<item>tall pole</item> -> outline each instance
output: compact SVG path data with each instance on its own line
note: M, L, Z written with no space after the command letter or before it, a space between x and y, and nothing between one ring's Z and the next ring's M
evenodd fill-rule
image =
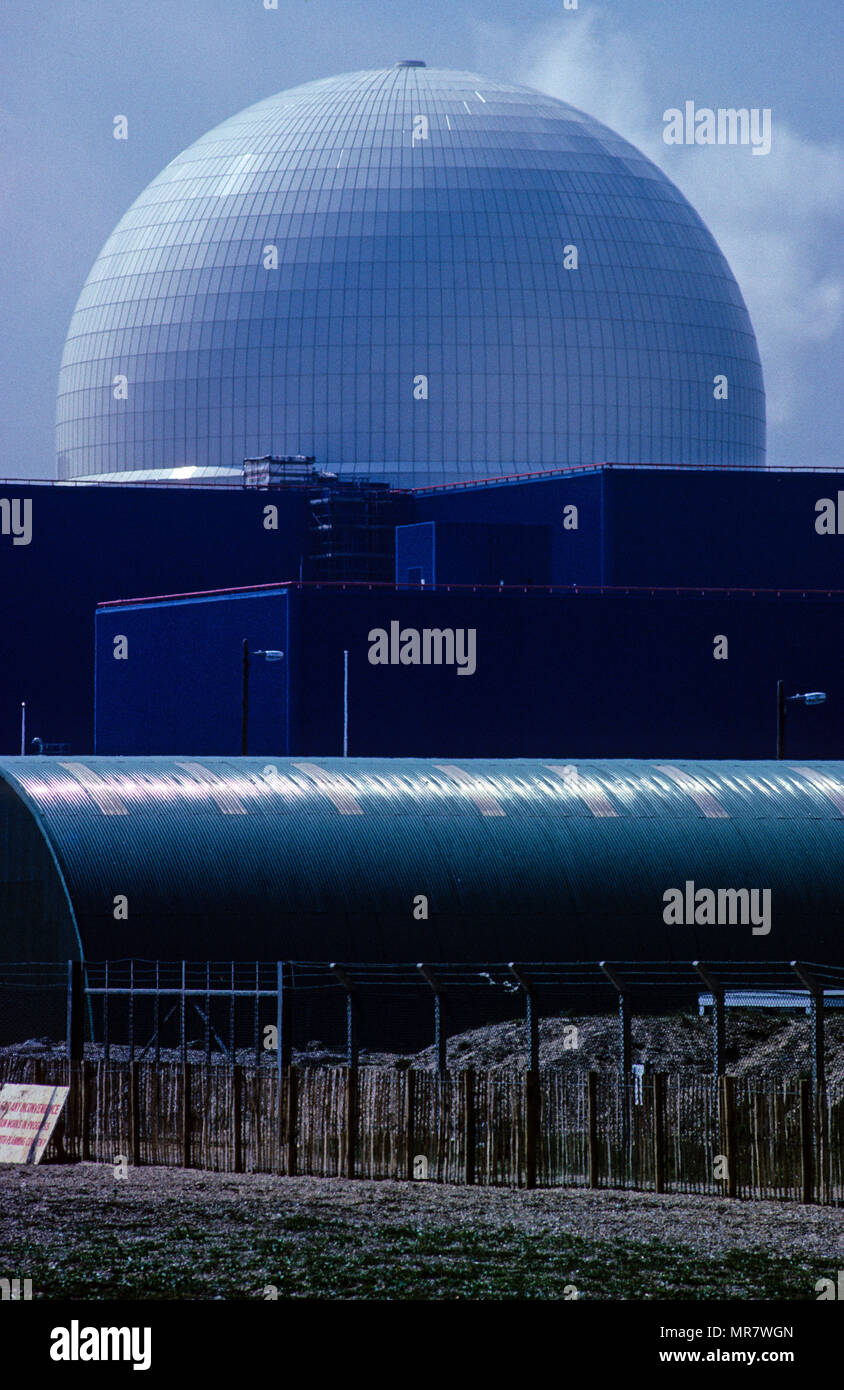
M777 747L776 756L778 760L784 759L784 747L786 704L784 692L784 682L780 679L777 683Z
M344 650L344 670L343 693L343 758L348 757L348 662L349 654L348 650Z
M21 701L21 712L20 755L25 756L26 724L26 701Z
M242 715L241 738L241 756L247 756L248 752L248 694L249 672L249 648L247 639L243 639L242 648Z

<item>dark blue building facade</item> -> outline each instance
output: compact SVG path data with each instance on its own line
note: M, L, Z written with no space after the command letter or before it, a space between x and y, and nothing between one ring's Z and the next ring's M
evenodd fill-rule
M244 637L252 649L282 649L282 662L252 661L249 685L249 753L257 755L335 756L343 752L344 710L350 756L619 758L632 746L645 758L765 758L775 754L777 680L796 690L826 690L827 705L789 714L786 751L791 759L835 758L844 755L844 664L844 594L833 599L765 594L737 597L601 591L532 593L496 588L416 590L295 585L248 593L101 607L97 615L97 755L238 753L241 745L241 650ZM344 683L344 653L348 653L348 683Z
M550 536L550 581L556 584L600 584L608 586L829 589L844 588L844 493L839 497L840 475L835 473L629 468L604 467L545 479L514 480L483 487L469 486L417 491L414 518L451 526L481 521L490 526L548 526ZM535 546L528 542L521 580L535 568Z
M752 602L754 589L791 590L811 596L787 611L829 612L797 639L806 655L805 682L823 689L840 650L837 591L844 588L844 499L836 475L603 469L596 472L485 486L394 494L387 514L396 521L396 580L402 590L424 578L427 585L578 586L612 589L703 590L747 632L767 680L776 679L787 628L756 626L764 601ZM323 488L250 489L102 487L6 484L0 491L0 747L11 754L20 751L20 702L27 701L28 736L68 744L73 753L93 752L94 609L102 601L242 587L330 576L332 564L367 579L367 555L336 554L325 540ZM533 603L530 595L503 593L501 642L514 661L524 661L515 643L537 642L537 655L560 647L555 614L609 611L603 599L583 607ZM652 608L627 604L634 628L611 637L584 629L579 678L600 689L608 686L599 652L635 651L637 625L652 611L669 632L681 633L682 624L656 596ZM328 585L312 637L317 648L331 634L333 651L358 650L363 607ZM308 707L314 711L313 737L329 738L315 714L335 685L320 686L321 655L313 653ZM416 751L410 729L424 730L433 713L411 712L394 749L380 741L361 753ZM835 755L835 705L812 714L811 729ZM623 755L650 756L650 746L631 721ZM655 670L668 670L649 637L640 657ZM720 750L700 742L695 720L695 741L687 755L720 756ZM734 634L731 618L723 615L701 632ZM515 663L507 674L515 710L522 674ZM488 755L503 755L505 745L492 722ZM485 755L483 715L475 711L477 755ZM152 730L139 727L135 735L147 751L169 752L150 743ZM723 756L751 756L741 738L725 747ZM208 733L220 726L212 684ZM231 603L214 607L215 621L228 621ZM508 697L501 693L485 705L488 716ZM14 526L29 516L28 535L14 536ZM739 670L739 653L733 646L726 670ZM471 625L454 609L449 625ZM539 613L552 625L544 635L537 626ZM767 753L769 738L759 732L759 748ZM403 606L392 615L409 627ZM461 688L477 686L475 677L458 681ZM740 601L730 610L727 589ZM696 600L685 614L703 612ZM324 568L316 571L315 544ZM197 707L197 729L206 715ZM336 615L328 598L337 593ZM213 647L213 624L205 636Z
M13 534L0 534L0 746L10 752L20 751L20 702L26 700L28 736L69 744L72 752L91 751L93 744L93 613L99 600L276 580L298 575L308 532L308 495L304 492L288 492L278 510L278 529L266 528L267 494L229 491L7 484L0 489L0 509L7 502L10 518L30 516L30 534L26 544L16 544Z

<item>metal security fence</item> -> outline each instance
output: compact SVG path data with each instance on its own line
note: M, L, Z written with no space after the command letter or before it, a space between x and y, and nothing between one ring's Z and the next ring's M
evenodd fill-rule
M623 1077L635 1072L633 1034L648 1031L648 1067L740 1074L760 1029L780 1027L779 1041L754 1065L769 1075L804 1075L817 1085L844 1067L844 969L796 962L753 963L679 962L356 964L298 962L131 961L0 964L0 1046L37 1044L54 1053L59 1045L70 1059L204 1061L209 1064L249 1063L283 1068L293 1060L347 1062L428 1051L418 1064L442 1071L470 1046L471 1031L506 1022L513 1055L526 1070L538 1070L541 1039L567 1015L578 1023L588 1043L593 1023L611 1032L611 1058L602 1046L598 1068L616 1066ZM674 1023L693 1030L694 1048L683 1048Z
M611 1188L837 1204L844 1203L844 1085L813 1091L810 1082L722 1079L717 1088L707 1078L656 1074L635 1083L615 1075L499 1072L333 1067L289 1067L280 1075L271 1068L140 1063L124 1064L0 1058L0 1080L68 1084L70 1091L63 1129L50 1143L45 1160L89 1160L109 1164L184 1166L218 1171L442 1182L491 1186Z
M678 1068L678 1043L670 1034L670 1015L697 1016L695 1071L709 1070L714 1078L741 1070L742 1049L751 1046L755 1019L788 1021L787 1045L768 1051L763 1070L774 1075L806 1076L816 1088L826 1082L830 1056L844 1058L844 968L797 962L392 963L168 961L128 960L0 965L0 1042L15 1045L34 1040L61 1045L69 1060L203 1062L207 1065L242 1063L284 1071L298 1057L358 1065L362 1055L428 1052L424 1066L443 1073L467 1045L465 1037L472 1029L521 1020L510 1036L527 1072L540 1070L540 1029L567 1014L588 1029L590 1019L616 1014L612 1046L615 1067L624 1079L644 1070L634 1064L633 1021L664 1017L664 1038L652 1022L650 1052L665 1070ZM708 1061L700 1054L703 1033Z

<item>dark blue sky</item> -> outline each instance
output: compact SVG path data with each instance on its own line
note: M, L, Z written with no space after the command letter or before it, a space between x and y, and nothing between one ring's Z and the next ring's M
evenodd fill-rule
M317 77L419 57L432 66L466 68L539 87L588 111L630 138L660 163L694 203L723 247L742 286L758 335L768 390L769 461L775 465L841 466L844 275L841 260L844 177L839 94L844 9L838 0L741 0L624 0L580 0L575 12L556 0L410 4L378 0L279 0L275 11L258 0L29 0L4 9L0 22L0 422L1 476L53 476L56 374L66 330L84 278L109 232L135 197L169 160L211 126L268 94ZM700 106L771 107L774 148L765 158L740 148L671 148L662 143L663 111L691 100ZM112 139L114 115L129 117L129 141Z

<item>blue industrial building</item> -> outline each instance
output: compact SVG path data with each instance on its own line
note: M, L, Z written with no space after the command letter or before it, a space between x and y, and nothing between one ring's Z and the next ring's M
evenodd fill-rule
M399 585L385 608L406 626L435 626L423 616L433 587L452 586L451 626L462 626L455 586L504 586L504 600L494 611L503 650L569 690L575 668L587 707L589 690L617 691L616 673L642 660L633 685L660 671L660 696L670 702L672 745L690 756L758 756L770 753L770 682L782 678L831 692L827 707L793 721L794 738L806 739L805 756L844 755L841 708L832 698L841 668L840 593L844 571L844 531L818 529L823 499L838 506L837 474L603 468L589 473L379 496L377 523L357 522L348 530L336 515L334 482L268 488L5 485L0 500L30 506L31 534L26 546L0 535L0 739L7 752L20 751L20 701L27 702L27 737L66 744L74 754L94 751L94 611L106 601L306 582L295 603L313 603L319 615L309 637L319 652L294 671L298 684L329 652L358 651L368 598L356 584ZM486 662L477 676L458 684L488 691L486 705L473 711L472 755L527 753L533 723L511 724L509 743L496 733L519 689L520 667ZM655 704L602 728L603 696L577 734L579 751L650 756ZM98 706L100 750L164 752L155 722L127 731L125 710L109 711L104 687ZM700 719L694 682L720 681L742 718L725 721L723 747L705 735L720 701ZM190 731L216 731L202 751L214 750L234 698L212 684L192 719ZM411 734L417 703L409 687L402 694L407 730L395 747L384 741L393 720L357 747L386 755L424 751ZM604 614L579 649L536 627L563 614ZM324 746L319 724L303 729L312 751L336 752L336 718L326 718ZM602 589L604 598L578 604L540 589ZM224 603L215 604L229 644L245 637ZM683 668L684 654L698 652L705 636L711 652L704 671ZM714 661L711 640L722 632L730 638L729 659ZM161 653L150 661L150 676L166 681L164 627ZM197 661L201 669L223 646L222 628ZM442 749L448 741L447 712L441 712L441 737L423 746ZM420 737L436 716L425 693ZM662 591L648 603L622 590ZM782 625L759 620L762 612L787 614ZM316 711L327 694L319 686L309 707ZM376 694L393 677L377 670ZM816 617L803 628L800 614L810 605ZM324 584L321 599L307 597L316 582ZM224 667L237 682L237 656ZM405 604L423 618L404 621Z
M17 912L6 934L21 953L34 932L48 959L135 957L321 961L631 959L636 952L661 961L828 958L840 950L844 765L712 762L586 761L560 767L553 757L534 761L382 759L199 759L162 757L153 759L0 759L0 863L14 890ZM734 902L730 920L716 921L703 912L665 909L688 879L697 885L769 889L769 911L756 922ZM115 912L115 894L126 900L124 913Z
M252 661L249 681L249 752L264 755L341 755L345 725L349 755L372 757L620 758L631 745L641 757L764 758L775 754L777 680L796 690L823 688L827 705L790 717L787 750L790 757L834 757L842 747L844 592L831 599L766 591L730 597L698 591L533 590L463 585L401 591L390 586L293 584L182 599L101 606L97 612L96 753L102 755L239 753L241 748L242 646L285 653L281 662Z

